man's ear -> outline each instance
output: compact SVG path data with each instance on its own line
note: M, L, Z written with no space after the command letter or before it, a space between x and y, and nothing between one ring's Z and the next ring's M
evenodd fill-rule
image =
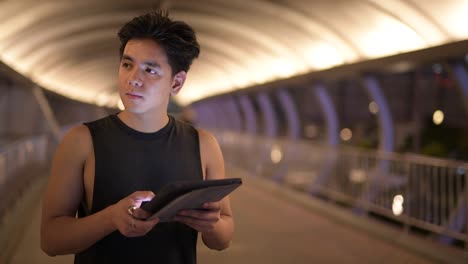
M171 96L174 96L178 94L182 87L186 79L187 74L186 73L185 71L181 71L177 73L173 78L171 89L171 93L170 91Z

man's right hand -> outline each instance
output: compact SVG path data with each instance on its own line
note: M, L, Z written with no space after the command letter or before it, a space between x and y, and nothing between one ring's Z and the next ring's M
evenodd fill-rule
M152 215L140 208L142 202L149 201L156 195L150 191L137 191L109 207L110 211L110 219L115 228L123 235L127 237L137 237L146 235L159 221L159 219L145 220ZM131 211L132 206L135 209Z

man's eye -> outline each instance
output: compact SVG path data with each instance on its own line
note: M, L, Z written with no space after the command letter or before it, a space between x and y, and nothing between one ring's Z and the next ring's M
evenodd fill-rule
M129 64L131 63L123 62L122 65L123 68L130 68L131 65Z
M153 74L157 74L158 72L156 70L149 68L148 67L145 71L148 73Z

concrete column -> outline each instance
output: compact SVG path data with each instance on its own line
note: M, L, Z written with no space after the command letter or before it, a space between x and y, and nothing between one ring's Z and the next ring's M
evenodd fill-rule
M394 152L394 126L390 109L384 94L376 77L369 75L363 77L363 81L366 88L369 94L371 99L378 105L379 113L378 111L379 133L379 150L386 152Z
M234 96L230 96L224 100L225 104L224 106L229 117L228 120L229 118L230 129L231 129L236 132L240 133L242 130L242 120L239 108L236 102L236 100Z
M215 107L213 106L212 102L207 102L204 106L204 108L207 114L208 117L209 115L209 120L211 120L210 125L211 123L211 129L218 130L222 129L221 128L221 125L219 121L219 119L215 111Z
M468 119L468 72L463 64L464 63L458 63L451 66L451 71L456 79L458 84L457 86L459 90L461 95L461 99L464 107L467 119Z
M197 103L196 107L197 115L197 123L204 128L209 129L207 130L214 129L216 126L216 122L209 106L209 102L204 101L204 102Z
M205 127L206 125L206 116L202 114L202 108L200 104L193 104L190 106L194 112L195 116L193 120L194 125L200 127Z
M242 137L241 142L238 142L241 147L239 150L239 156L237 159L241 166L243 166L254 175L256 174L256 169L260 162L257 159L258 155L255 153L259 150L256 148L251 148L257 143L255 137L257 133L257 114L254 107L253 103L250 98L246 95L240 95L238 98L239 108L242 112L243 120L243 133L248 134L243 136ZM252 156L253 154L255 158L245 158Z
M392 153L394 150L394 127L390 109L376 76L367 75L363 77L363 83L369 94L371 99L378 105L379 139L379 150L385 153ZM404 184L401 179L390 174L390 160L382 156L378 156L376 167L368 172L368 181L366 191L361 195L361 199L372 203L380 193L384 192L388 188L392 188L400 186ZM365 213L361 208L357 207L353 209L355 213L361 214Z
M214 105L212 110L214 111L219 122L221 127L221 130L225 131L228 130L233 130L233 127L231 117L228 109L226 105L226 100L222 98L216 98L213 102Z
M264 134L265 136L270 138L274 138L278 136L278 130L276 117L271 99L269 97L265 92L262 92L257 95L257 100L259 104L261 112L263 116L264 122L264 127L265 129Z
M327 142L330 147L335 147L339 145L339 123L336 108L327 90L322 83L317 83L314 88L314 93L319 102L321 110L324 115L324 119L327 127Z
M218 131L222 130L224 125L223 123L222 116L220 116L220 115L217 108L216 103L215 101L208 101L206 106L207 108L207 110L212 118L213 119L214 129Z
M447 226L450 231L457 232L461 232L464 228L468 228L468 192L465 187L464 197L460 194L459 201L459 205L453 209L450 213L449 222ZM468 120L468 72L463 64L464 63L459 62L450 66L450 71L453 75L457 82L457 87L460 92L462 103L464 107L465 111L465 116ZM438 237L438 241L448 245L453 244L454 238L442 235ZM468 180L468 177L465 173L465 184ZM465 248L468 248L468 242L465 246ZM464 169L468 172L468 167Z
M337 147L339 144L339 124L337 112L334 104L325 86L321 83L317 83L313 88L313 92L319 103L320 108L322 111L327 128L327 145L329 146L323 155L324 159L321 165L316 179L311 184L309 187L309 194L315 195L319 193L321 187L325 186L328 181L335 166L337 158Z
M3 145L3 137L9 132L8 129L9 120L11 117L8 112L11 90L11 82L6 78L8 77L0 75L0 145Z
M219 121L219 119L216 113L215 106L214 102L210 100L203 102L203 110L204 112L207 116L210 121L210 128L213 130L219 130L221 129L221 125Z
M244 127L246 132L250 134L255 135L257 132L257 122L256 113L253 104L247 95L242 95L237 99L239 100L240 108L243 114L244 120Z
M278 135L278 126L276 118L276 114L274 110L273 104L269 95L265 92L260 92L256 97L263 119L264 130L262 135L258 138L257 144L262 141L262 147L255 149L256 154L258 162L256 165L256 172L260 174L264 174L264 168L269 168L267 176L275 178L280 177L277 175L272 175L272 162L270 157L271 155L272 148L276 139ZM279 175L283 175L280 172Z
M61 138L61 131L60 127L50 106L41 88L37 86L34 86L32 90L34 96L44 116L53 135L57 142L59 142Z
M281 89L276 92L276 96L277 96L283 109L286 114L287 124L288 122L288 128L289 138L295 140L299 139L301 134L300 127L300 122L298 112L295 103L287 89Z
M10 86L2 89L0 110L2 111L2 118L0 120L0 135L4 136L6 142L17 139L17 138L26 137L45 132L50 130L47 122L45 122L41 107L35 97L30 87L23 87L13 83L8 85Z

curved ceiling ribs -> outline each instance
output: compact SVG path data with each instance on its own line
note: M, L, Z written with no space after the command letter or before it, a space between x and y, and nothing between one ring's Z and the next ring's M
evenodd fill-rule
M311 1L263 0L239 1L209 0L165 0L155 1L139 0L65 1L43 0L18 0L14 1L0 1L0 59L5 63L42 86L78 100L115 107L118 102L116 83L118 42L116 33L120 26L132 17L149 9L163 6L170 9L172 17L186 21L196 29L202 49L199 59L194 62L183 93L176 98L183 105L205 97L303 73L335 66L456 41L468 38L468 31L461 25L454 27L449 26L468 16L467 5L463 0L438 1L410 0L384 0ZM453 11L457 20L447 11Z

